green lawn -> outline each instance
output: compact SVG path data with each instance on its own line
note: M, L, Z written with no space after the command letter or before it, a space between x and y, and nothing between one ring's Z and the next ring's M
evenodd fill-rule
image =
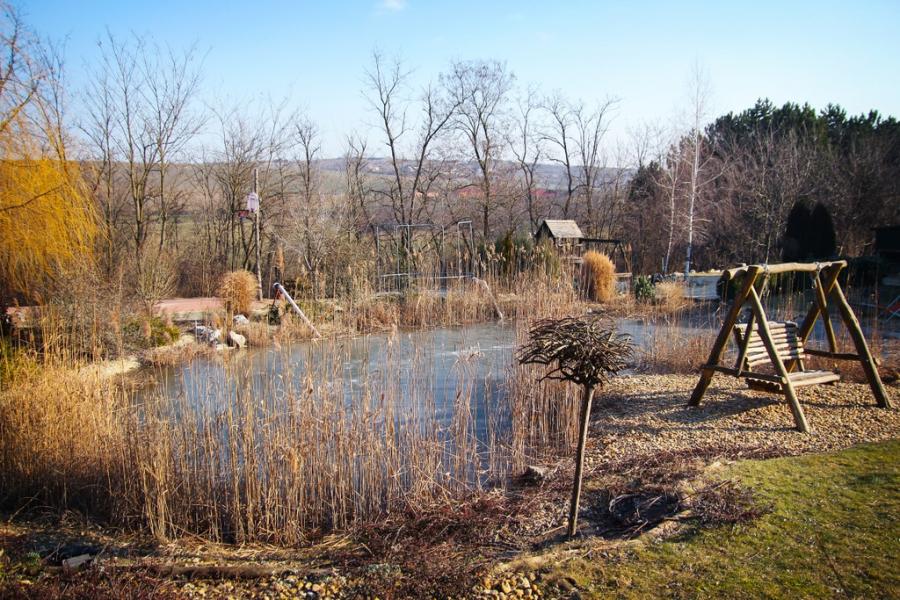
M723 476L734 477L753 489L761 502L771 503L773 511L755 521L737 526L698 528L666 541L645 541L609 558L597 558L596 553L556 563L549 577L569 577L590 596L635 598L666 597L900 598L900 439L888 442L861 446L836 453L739 463L729 467Z

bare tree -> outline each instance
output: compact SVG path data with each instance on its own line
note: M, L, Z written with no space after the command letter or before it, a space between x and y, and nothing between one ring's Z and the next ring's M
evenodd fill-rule
M372 68L366 72L367 87L365 97L378 116L378 127L389 152L390 180L385 187L374 188L374 192L387 200L396 223L403 224L417 221L428 207L433 185L441 174L440 166L433 163L435 144L452 119L459 105L458 101L448 100L438 89L428 84L415 102L407 100L409 74L399 59L387 60L380 52L374 51ZM410 124L408 112L417 109L418 124ZM410 137L414 140L410 145L407 141Z
M743 216L741 220L747 227L742 233L750 243L752 254L750 260L768 262L777 249L791 208L797 202L812 197L815 189L814 175L817 164L815 150L792 130L785 132L778 132L769 127L761 128L753 133L751 145L733 145L725 150L729 162L724 174L732 203L738 203L732 209Z
M579 163L578 189L585 205L589 229L594 233L608 231L611 223L598 223L595 214L594 198L602 173L602 143L609 126L609 113L616 103L614 99L608 98L591 108L580 102L571 109L575 132L575 143ZM619 184L617 179L614 183Z
M193 107L199 88L200 67L193 47L182 53L163 51L149 40L136 35L121 41L108 32L99 43L101 58L85 90L85 118L80 127L93 154L91 185L103 216L106 243L105 258L107 273L111 273L118 254L119 239L125 237L135 258L131 265L138 273L167 247L167 239L185 198L187 182L178 180L171 165L186 158L183 153L197 134L203 122L202 117ZM144 261L145 244L154 232L158 235L158 251ZM188 173L180 168L177 173Z
M536 194L536 181L535 177L538 164L542 157L542 140L536 129L536 117L539 105L537 98L537 91L533 88L529 88L524 97L519 99L517 105L518 117L514 137L509 143L512 152L522 176L522 188L527 210L531 234L537 230L538 220L535 212Z
M665 237L662 233L666 222L662 189L660 183L661 177L660 137L662 129L659 125L651 122L646 122L628 130L629 142L628 160L635 170L628 182L628 201L624 210L627 219L622 236L632 243L632 272L644 274L658 271L663 260Z
M317 125L304 116L298 120L294 126L298 149L300 154L297 163L299 170L299 205L301 229L300 235L305 265L312 277L313 289L319 291L318 278L320 267L327 253L329 240L327 234L329 220L334 224L340 224L340 218L329 214L321 196L320 183L320 174L316 164L321 148L320 135Z
M318 126L313 122L304 116L295 125L295 133L300 152L299 167L300 192L303 214L303 221L306 237L310 238L310 222L319 191L319 173L315 166L315 162L319 155L321 148ZM310 239L306 239L307 248L312 243Z
M477 165L483 238L488 239L490 232L490 216L498 201L493 188L496 165L502 154L505 140L506 110L514 78L503 63L496 61L467 61L453 63L449 73L443 77L444 84L457 108L453 126L465 139Z
M204 120L200 113L193 110L193 104L199 88L201 66L198 62L195 48L191 47L182 54L178 54L169 49L164 52L154 44L145 46L140 66L144 84L141 89L146 107L148 133L155 147L156 167L156 195L159 226L159 247L161 251L165 246L170 216L176 206L178 196L177 187L168 177L171 164L194 138L202 127Z
M228 255L232 270L238 267L255 271L256 241L252 226L239 216L247 194L252 190L254 169L259 171L260 221L260 245L264 242L267 234L274 234L270 226L279 207L284 205L289 194L288 184L282 158L291 151L295 143L296 114L286 109L286 100L278 104L271 103L261 108L241 106L217 113L222 144L216 160L217 164L216 176L221 189L222 200L230 218Z
M85 95L86 118L80 125L80 129L86 137L92 152L94 160L88 163L89 167L86 171L90 176L90 187L99 205L102 217L104 248L104 259L107 276L111 276L116 261L118 226L123 210L122 198L115 184L115 168L116 162L113 138L117 121L117 109L114 103L110 71L102 69L91 78Z
M689 81L689 93L691 117L690 131L685 149L690 159L690 167L688 183L687 220L687 244L685 266L685 274L690 274L695 233L695 218L698 203L705 188L721 174L721 169L710 173L714 158L712 152L704 152L705 139L701 129L705 120L708 116L708 105L710 90L708 78L699 64L695 64Z
M649 162L658 158L662 129L661 124L648 121L646 121L635 127L629 128L628 133L630 152L630 157L632 165L639 169L644 166L646 166Z
M363 137L355 135L347 136L344 158L344 164L345 184L347 199L346 213L349 226L356 231L371 223L371 216L369 204L370 196L370 185L367 180L366 171L368 167L367 150L367 142Z
M150 179L158 160L157 149L148 122L149 116L143 99L145 80L141 75L138 57L145 51L143 39L136 38L131 45L118 41L108 32L106 41L109 47L102 52L102 68L108 75L108 80L113 91L113 104L116 108L113 141L117 161L123 167L131 213L131 233L132 249L136 259L135 267L140 271L144 244L147 238L152 217Z
M4 133L16 120L40 95L42 88L52 75L40 59L41 47L36 37L25 27L15 6L4 1L0 3L0 48L4 57L0 64L0 134Z
M568 219L571 206L577 189L576 170L574 163L575 147L574 131L575 127L571 104L558 92L544 100L543 106L550 118L546 129L541 138L557 150L548 154L548 158L563 167L564 171L566 187L566 194L563 206L563 217Z
M668 207L668 220L666 249L662 265L662 273L669 273L676 234L676 224L678 213L678 204L685 177L684 170L683 155L675 141L667 147L665 154L661 158L661 169L658 175L657 184L664 192Z

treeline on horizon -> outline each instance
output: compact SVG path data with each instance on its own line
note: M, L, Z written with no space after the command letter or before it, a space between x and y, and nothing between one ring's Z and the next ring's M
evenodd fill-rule
M838 256L860 256L872 253L873 227L900 224L900 123L892 116L884 117L876 111L850 117L841 106L832 103L818 112L808 104L785 103L781 108L764 98L748 110L718 117L703 130L701 162L707 173L697 216L704 223L698 228L697 255L701 268L744 263L823 259ZM668 259L685 257L684 235L685 195L672 191L690 185L689 140L683 139L664 154L640 165L629 187L630 213L622 230L645 242L635 247L635 271L648 272L666 264ZM677 232L674 238L657 235L660 222Z
M589 237L618 238L629 244L636 274L712 268L740 263L869 253L872 227L899 222L900 134L897 119L876 113L850 116L836 104L820 110L792 103L779 107L764 99L740 113L710 118L703 78L695 73L687 122L679 127L643 126L612 151L605 133L620 103L612 97L588 102L521 84L502 61L455 61L426 88L413 87L406 64L375 52L364 70L363 92L369 104L368 115L348 115L348 122L375 122L372 132L346 134L341 170L322 169L322 131L307 116L282 104L241 104L213 109L201 104L202 65L196 51L162 50L149 39L106 37L85 89L66 88L63 57L24 24L12 6L4 5L2 46L8 60L0 89L0 147L5 155L0 172L0 219L3 302L54 293L74 268L97 288L123 280L146 305L166 294L211 295L225 271L257 268L253 222L240 216L256 170L262 202L261 271L268 274L276 264L286 278L313 280L311 296L335 293L357 265L356 277L372 259L371 224L473 222L480 254L529 247L541 218L572 218ZM34 164L46 171L36 178Z

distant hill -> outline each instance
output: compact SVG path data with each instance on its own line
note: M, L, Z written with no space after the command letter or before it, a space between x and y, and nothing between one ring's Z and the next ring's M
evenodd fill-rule
M536 183L538 187L551 190L562 190L566 188L566 179L564 167L556 163L546 162L536 164L535 175ZM386 157L366 158L366 172L373 175L391 175L393 172L390 159ZM624 174L624 179L629 181L635 170L629 168L621 169L610 167L602 167L598 184L614 180L617 174ZM346 161L342 158L329 158L315 161L321 171L343 172ZM453 162L449 165L462 176L476 176L478 169L477 164L473 162ZM414 174L415 161L402 161L403 174L408 176ZM511 161L499 161L499 167L518 173L518 166Z

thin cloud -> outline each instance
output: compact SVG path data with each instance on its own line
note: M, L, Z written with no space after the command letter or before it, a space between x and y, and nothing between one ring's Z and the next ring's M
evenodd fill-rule
M382 0L381 5L382 9L394 12L398 12L404 10L406 7L406 0Z

